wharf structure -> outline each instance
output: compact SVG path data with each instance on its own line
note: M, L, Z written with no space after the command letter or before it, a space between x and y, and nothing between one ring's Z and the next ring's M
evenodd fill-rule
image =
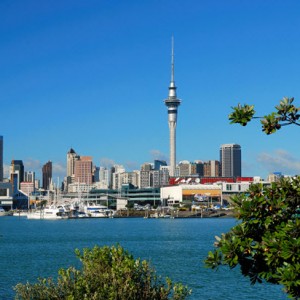
M88 192L84 193L68 193L62 196L66 199L75 199L79 201L84 204L91 203L104 205L114 209L118 209L118 206L123 207L127 205L132 206L136 204L144 205L149 204L153 206L157 206L161 204L160 193L160 188L137 188L130 184L123 184L120 189L93 189Z

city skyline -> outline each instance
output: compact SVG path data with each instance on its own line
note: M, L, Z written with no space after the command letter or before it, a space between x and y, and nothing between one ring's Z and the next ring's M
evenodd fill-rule
M242 175L266 177L270 172L280 171L291 175L300 173L299 141L291 138L299 134L298 128L292 127L284 128L275 135L267 136L261 132L259 121L244 127L229 124L228 117L232 106L245 103L254 104L258 115L264 115L271 111L283 96L295 96L295 104L300 103L300 96L298 91L300 34L297 30L300 24L297 15L300 5L297 1L272 1L230 2L179 1L175 3L170 1L145 3L139 1L100 3L93 1L86 3L78 1L55 3L43 3L3 0L0 4L0 35L2 43L0 67L1 135L4 140L4 164L6 173L12 159L22 159L27 170L37 171L49 160L53 162L53 178L59 174L66 174L66 153L72 146L79 154L92 156L96 165L101 166L105 162L122 164L128 169L135 169L145 162L169 157L168 128L163 100L166 94L170 73L170 41L173 34L175 38L176 76L180 95L184 100L184 104L180 109L180 121L177 127L177 162L184 160L218 160L220 144L237 143L243 148Z

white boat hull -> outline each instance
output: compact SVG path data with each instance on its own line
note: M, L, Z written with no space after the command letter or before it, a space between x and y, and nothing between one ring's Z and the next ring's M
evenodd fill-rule
M47 208L40 210L39 210L32 212L28 212L27 217L29 219L39 219L54 220L61 219L65 219L68 217L64 214L64 210L57 208L49 207L51 208Z
M92 206L86 206L84 207L84 211L89 217L94 218L111 218L114 216L115 212L115 211L104 206L98 205L100 206L94 205L90 205Z

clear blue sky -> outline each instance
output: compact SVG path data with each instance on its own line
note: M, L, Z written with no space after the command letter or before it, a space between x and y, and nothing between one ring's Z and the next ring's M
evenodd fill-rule
M0 6L0 135L4 135L4 162L7 167L12 159L22 159L27 170L40 171L41 165L50 160L54 163L54 176L65 176L66 155L71 146L79 155L90 155L97 166L112 162L124 165L127 170L138 169L143 162L151 162L155 158L167 158L169 154L167 111L163 101L167 97L170 78L171 36L175 37L175 79L178 97L183 101L179 108L177 128L177 160L202 160L219 159L219 145L226 143L238 143L242 146L243 176L267 176L268 172L281 171L286 174L300 174L299 139L300 127L287 127L272 136L266 136L261 130L259 121L244 127L229 124L228 117L232 107L238 103L254 104L258 115L264 115L270 112L283 96L295 97L295 103L300 106L299 84L300 80L300 1L253 0L249 1L156 0L106 1L65 1L1 0Z

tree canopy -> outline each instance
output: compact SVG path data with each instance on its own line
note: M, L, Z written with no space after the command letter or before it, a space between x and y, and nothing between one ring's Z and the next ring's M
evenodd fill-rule
M164 283L147 261L137 260L120 246L110 246L100 247L96 246L92 249L84 249L82 253L77 249L75 253L82 263L82 270L78 270L73 267L59 270L59 275L56 281L51 278L40 278L37 283L32 284L28 283L24 284L19 283L15 287L16 295L15 299L34 300L58 299L79 300L106 299L119 300L138 300L142 299L149 300L164 300L168 299L181 300L186 298L191 292L188 288L180 283L173 284L169 278L166 278Z
M255 116L254 105L249 105L247 104L243 105L239 104L235 107L232 107L233 111L229 115L229 119L231 124L236 123L246 126L251 120L256 118L261 119L262 129L266 134L270 134L274 133L278 130L283 126L290 125L295 125L300 126L299 120L300 116L299 112L300 108L299 106L298 108L293 104L294 98L291 98L285 97L280 101L279 105L275 106L276 111L262 117Z
M217 269L222 265L228 265L231 269L240 266L242 275L249 277L252 284L264 281L275 284L281 284L290 297L300 299L300 176L292 178L283 178L279 181L269 185L257 184L251 185L248 192L235 195L232 199L239 222L227 233L220 237L216 237L215 250L209 252L205 262L207 267ZM256 118L261 119L262 130L267 134L271 134L287 125L294 125L299 126L300 109L293 104L294 98L284 97L276 107L275 111L263 117L256 117L253 105L237 105L229 116L230 124L238 123L245 127L251 120Z
M249 277L252 284L265 281L270 283L283 285L286 292L292 297L298 299L300 296L300 176L293 178L284 178L279 182L273 183L269 186L258 184L251 185L247 193L239 194L232 198L236 212L236 216L239 221L228 233L224 234L220 237L216 237L215 250L209 252L205 262L207 267L216 269L223 265L228 265L231 269L239 266L243 275Z

